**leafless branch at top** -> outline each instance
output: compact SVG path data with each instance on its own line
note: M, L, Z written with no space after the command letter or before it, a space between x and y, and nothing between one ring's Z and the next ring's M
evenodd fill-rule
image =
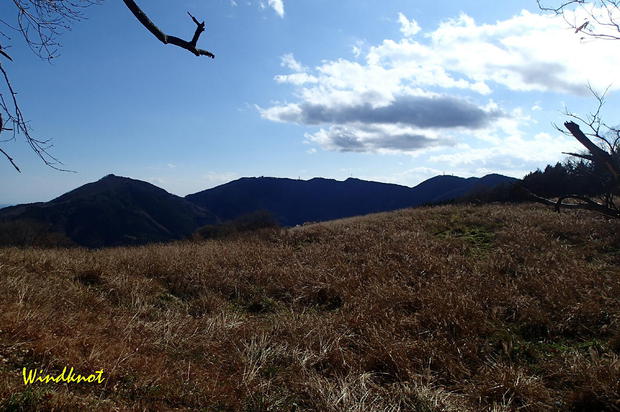
M7 130L12 131L12 137L6 140L14 140L18 134L23 135L29 146L46 165L56 170L69 172L70 170L61 168L62 162L49 153L51 145L49 140L43 140L35 138L30 134L30 129L23 115L17 100L17 95L10 81L8 74L0 62L0 73L8 89L10 99L8 103L2 94L0 94L0 109L9 117L4 121L0 115L0 131ZM6 151L2 150L2 152L7 158L16 170L20 171L12 157L8 155ZM10 129L5 127L6 123L11 123L13 127Z
M15 14L12 20L6 16L0 18L0 97L0 143L6 143L15 139L17 135L23 136L30 147L46 165L58 170L66 170L61 168L62 163L50 153L51 145L50 140L38 139L32 136L30 127L23 115L17 99L17 94L10 81L8 73L3 64L13 60L7 49L11 47L14 34L22 37L29 48L42 59L49 61L57 57L60 46L58 39L62 32L69 30L72 23L84 19L83 8L100 3L104 0L6 0L14 6ZM188 41L162 32L148 17L133 0L122 0L125 4L143 26L149 30L156 38L165 44L172 44L187 50L198 56L207 56L214 59L214 54L206 50L199 49L197 45L201 35L206 30L206 24L189 13L190 18L196 26L192 39ZM4 146L0 151L0 155L4 156L18 172L19 168ZM10 131L9 138L3 137Z
M165 44L171 44L185 49L191 52L197 56L206 56L212 58L216 56L209 51L197 48L197 43L201 35L205 30L205 21L200 22L192 15L188 11L188 13L192 20L197 26L191 41L187 41L172 35L168 35L159 29L133 0L122 0L125 4L143 26L153 34L160 41Z
M14 24L4 20L0 20L0 27L4 26L5 30L18 32L25 40L27 44L34 53L45 60L50 60L58 56L58 51L60 47L58 40L59 35L70 29L71 23L75 21L83 20L85 17L82 11L85 7L95 4L99 4L104 0L10 0L15 6L17 14Z
M567 0L563 1L553 0L537 0L538 7L541 11L550 12L563 17L568 26L574 29L575 33L581 35L583 39L587 37L605 40L620 40L620 0ZM581 11L586 17L586 21L576 21L572 11Z

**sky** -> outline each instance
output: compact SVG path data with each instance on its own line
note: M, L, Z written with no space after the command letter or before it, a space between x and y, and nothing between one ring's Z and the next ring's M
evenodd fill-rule
M189 39L195 28L186 11L207 23L198 46L214 53L217 58L197 57L183 49L161 43L144 28L121 2L109 0L85 10L87 20L73 24L71 31L62 34L60 56L49 63L36 57L15 32L0 41L14 61L3 61L35 137L53 139L52 153L75 173L59 172L44 165L21 138L0 145L15 158L23 173L17 173L6 160L0 161L0 205L44 201L111 173L147 181L182 197L244 176L271 176L307 179L317 176L341 180L351 177L413 186L440 173L466 177L497 173L518 177L566 158L562 153L581 149L575 140L554 130L566 120L565 110L587 115L597 105L587 85L601 92L609 87L603 117L617 114L617 69L620 65L619 42L581 40L562 19L540 13L534 0L475 0L460 2L449 0L153 0L137 2L164 32ZM2 21L15 20L14 5L3 1L0 10Z

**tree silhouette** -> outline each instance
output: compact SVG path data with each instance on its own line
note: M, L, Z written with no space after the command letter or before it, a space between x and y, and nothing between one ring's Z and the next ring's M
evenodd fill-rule
M575 33L580 35L584 38L588 37L607 40L620 40L620 1L616 0L536 0L540 10L554 13L559 16L563 17L567 24L574 29Z
M565 113L571 120L564 123L565 130L556 126L557 130L573 137L587 150L581 153L564 153L581 160L573 164L574 169L569 186L556 193L548 192L535 194L531 192L531 198L541 203L554 206L557 211L563 208L592 210L614 218L620 218L620 207L616 199L620 194L620 128L603 123L600 113L605 101L605 94L599 94L591 89L598 103L595 111L585 118L570 112ZM586 180L590 192L580 188L580 181L576 177L577 173L590 176ZM547 171L553 181L562 181L553 177L554 171ZM557 200L551 200L546 197L558 196ZM571 199L574 203L563 203Z
M595 210L608 216L620 218L620 208L615 199L620 193L620 129L605 124L600 117L600 111L603 105L605 93L599 95L590 88L599 103L596 110L585 118L569 112L565 114L573 120L564 123L565 130L555 127L561 132L572 136L586 149L586 153L566 153L581 160L581 170L590 169L590 177L595 176L594 188L600 188L599 198L574 194L561 196L555 201L533 195L534 200L547 204L552 204L559 211L561 207ZM567 24L583 39L587 37L604 40L620 40L620 1L616 0L536 0L541 11L551 12L563 17ZM579 203L564 204L564 201L571 199ZM586 130L584 134L582 127Z
M11 0L16 14L12 20L7 17L0 18L0 84L4 82L4 86L0 91L0 143L17 140L17 136L22 136L33 151L47 166L57 170L67 171L59 160L50 153L51 144L49 139L41 139L33 136L29 125L20 107L17 94L4 65L13 60L6 49L13 33L19 34L31 50L41 59L50 61L57 57L60 46L58 39L61 34L70 29L72 24L85 19L83 11L86 7L101 4L103 0ZM197 56L215 57L213 53L197 48L197 43L206 26L204 21L200 22L188 12L191 19L196 25L196 30L191 40L187 41L175 36L166 34L159 29L133 0L123 0L125 5L145 28L164 44L171 44L187 50ZM16 170L20 171L16 162L8 152L0 146L0 152ZM10 137L4 138L8 131Z

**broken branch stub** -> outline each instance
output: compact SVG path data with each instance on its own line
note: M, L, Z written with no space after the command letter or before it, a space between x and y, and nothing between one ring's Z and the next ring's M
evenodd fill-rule
M133 0L122 0L125 4L143 26L153 34L160 41L165 44L171 44L187 50L198 56L206 56L212 58L216 56L209 51L197 48L197 43L201 35L205 30L205 22L200 22L192 15L188 12L189 15L197 26L191 41L187 41L175 36L165 34L164 32L159 29Z

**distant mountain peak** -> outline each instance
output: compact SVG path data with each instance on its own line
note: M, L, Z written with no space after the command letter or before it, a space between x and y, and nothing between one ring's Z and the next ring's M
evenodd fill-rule
M180 239L190 234L199 227L216 221L215 216L207 210L180 197L169 193L163 189L144 181L109 174L97 181L83 185L49 202L30 205L21 205L0 213L0 221L26 219L34 220L48 225L55 231L63 233L77 244L90 247L95 247L145 243Z

